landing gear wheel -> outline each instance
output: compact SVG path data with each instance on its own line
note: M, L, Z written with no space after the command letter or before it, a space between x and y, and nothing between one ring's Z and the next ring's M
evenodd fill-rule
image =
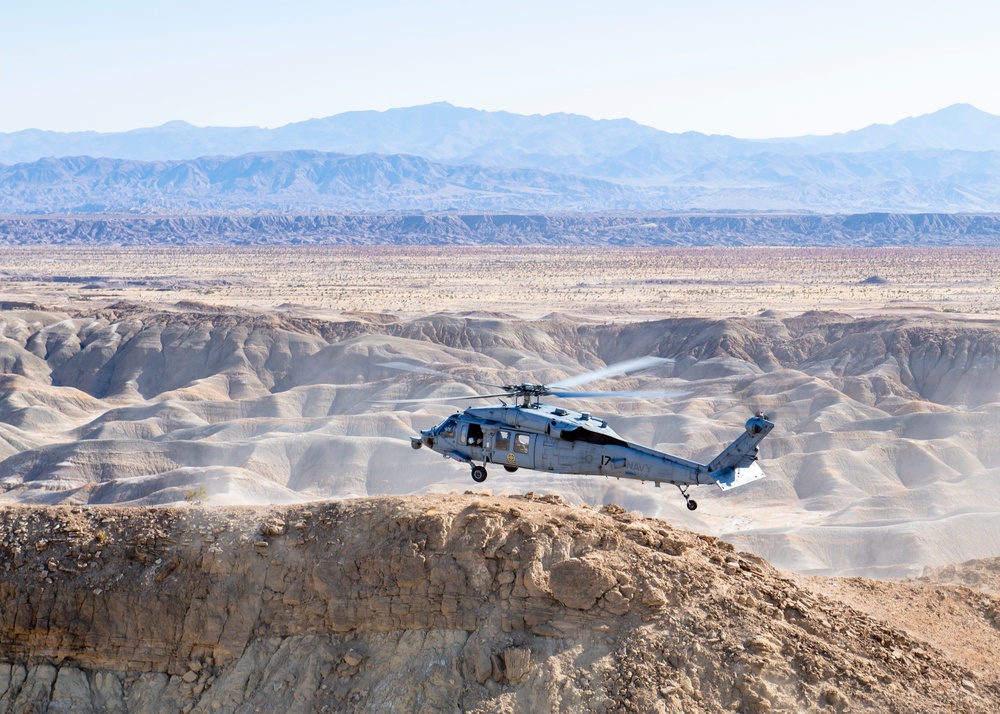
M485 467L481 466L473 466L471 472L472 478L475 482L480 483L484 482L487 478L487 471Z
M689 485L684 485L676 484L682 496L686 502L686 506L688 510L693 511L697 509L697 505L696 501L690 498L688 494Z

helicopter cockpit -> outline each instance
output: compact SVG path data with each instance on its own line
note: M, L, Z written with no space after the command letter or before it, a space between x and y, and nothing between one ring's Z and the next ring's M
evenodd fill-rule
M428 448L434 448L435 440L440 439L451 441L455 440L457 425L457 421L453 418L449 418L437 425L421 432L420 437L411 437L411 446L415 449L419 449L422 445L426 444Z
M457 424L455 420L450 417L433 430L433 434L443 438L454 438Z

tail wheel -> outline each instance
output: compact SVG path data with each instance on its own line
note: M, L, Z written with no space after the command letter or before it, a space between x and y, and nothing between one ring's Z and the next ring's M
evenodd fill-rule
M688 510L693 511L697 509L697 505L696 501L690 498L688 494L688 491L690 484L684 485L676 484L681 494L684 498L686 502L686 506Z
M478 466L473 466L471 472L472 478L475 482L480 483L484 482L487 478L487 471L485 467L476 465Z

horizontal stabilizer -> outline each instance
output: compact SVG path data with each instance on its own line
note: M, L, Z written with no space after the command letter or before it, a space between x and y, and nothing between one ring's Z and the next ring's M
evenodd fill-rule
M726 468L709 474L716 482L722 491L727 491L762 478L766 475L757 463L751 463L748 467Z

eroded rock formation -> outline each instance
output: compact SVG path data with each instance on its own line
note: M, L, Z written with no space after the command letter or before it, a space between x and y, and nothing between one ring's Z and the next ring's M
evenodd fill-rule
M989 712L1000 706L996 672L976 674L935 647L797 585L761 560L722 543L608 506L601 512L562 504L555 497L492 497L473 494L318 503L279 509L223 508L124 509L111 507L5 508L0 529L0 711L149 712L351 711L604 712L847 710Z
M768 478L726 496L707 486L696 494L704 510L691 516L674 492L614 480L492 471L487 485L498 492L553 491L576 503L618 503L725 537L787 569L820 574L917 575L924 566L994 556L1000 541L1000 447L992 436L1000 426L1000 333L995 322L950 316L856 317L830 312L720 319L675 319L611 325L558 315L539 320L442 314L407 320L385 315L336 320L183 305L161 309L120 302L86 314L9 310L0 317L0 494L4 500L39 504L275 503L467 488L469 468L409 448L408 436L450 414L450 405L378 404L374 401L474 394L468 384L381 368L382 363L411 358L494 385L520 379L545 384L605 364L649 353L676 360L662 368L601 385L605 388L680 392L672 399L604 401L593 405L625 438L696 460L709 460L740 432L749 412L762 408L779 424L760 451Z

